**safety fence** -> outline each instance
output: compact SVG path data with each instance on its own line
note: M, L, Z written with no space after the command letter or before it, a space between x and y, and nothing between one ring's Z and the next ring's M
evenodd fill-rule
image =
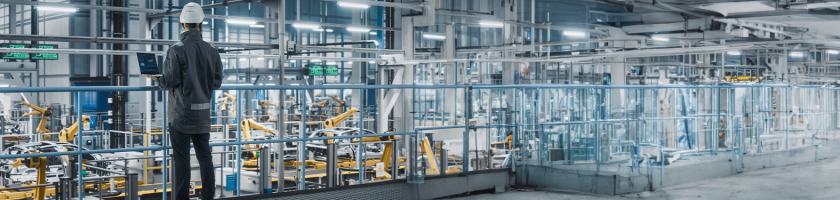
M410 183L422 183L425 176L498 168L535 165L618 174L652 172L643 169L652 165L666 165L696 158L724 158L740 160L745 153L759 153L824 143L827 139L836 137L840 88L775 84L751 85L386 85L224 86L216 91L234 93L230 107L226 111L214 105L214 131L221 134L211 144L220 155L216 190L223 195L242 195L312 189L404 178ZM119 148L84 149L85 130L80 127L71 143L43 143L20 154L0 154L0 159L9 161L17 158L64 157L75 175L65 175L57 188L78 188L75 194L61 192L62 197L83 197L92 193L81 186L116 177L125 177L126 182L139 179L130 175L129 160L144 160L141 179L144 184L158 183L163 188L169 188L170 145L167 136L167 112L159 111L162 117L157 123L142 121L146 127L160 127L158 131L146 128L139 132L142 148L133 144ZM80 87L0 88L0 93L40 92L49 93L72 93L77 103L85 100L86 92L142 92L163 91L155 87ZM110 161L106 159L84 161L94 154L143 152L142 157L124 157L111 160L125 163L121 174L105 168L86 164ZM249 103L252 95L261 91L277 104L274 109L258 107L264 103ZM240 179L253 170L260 186L251 186ZM340 103L316 105L330 94ZM75 106L75 122L85 118L80 106ZM264 131L262 136L243 135L252 128ZM292 100L274 98L280 92L296 98ZM114 131L108 134L123 134L134 139L133 133ZM163 92L162 104L165 111L167 93ZM124 192L137 192L137 188L125 187ZM160 171L160 180L155 180L155 169ZM157 189L166 199L168 191ZM377 98L376 104L368 103L369 98ZM100 174L87 173L84 169L95 170ZM44 148L45 144L63 148ZM226 182L231 174L236 181ZM383 168L376 163L390 163Z

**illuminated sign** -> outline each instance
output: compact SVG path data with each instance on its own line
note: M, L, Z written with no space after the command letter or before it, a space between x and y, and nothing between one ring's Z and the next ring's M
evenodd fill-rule
M14 52L10 53L3 53L2 55L2 59L30 59L30 54L28 53L23 53ZM28 44L16 44L2 43L4 44L0 44L0 48L28 48L31 46Z
M31 59L36 60L57 60L58 58L58 54L52 53L30 53L30 55ZM59 45L49 44L37 44L31 48L40 49L57 49Z
M309 69L308 75L313 76L320 76L324 75L324 71L322 67L323 66L317 65L313 66L310 66Z
M337 76L339 75L339 71L337 66L326 66L326 68L324 70L324 74L327 76Z

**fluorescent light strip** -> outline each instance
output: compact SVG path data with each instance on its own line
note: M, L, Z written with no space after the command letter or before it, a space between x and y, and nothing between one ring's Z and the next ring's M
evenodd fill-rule
M503 22L493 21L482 21L478 23L483 27L491 27L500 28L504 27L504 23Z
M332 61L329 61L325 64L330 65L336 65L336 62Z
M443 40L447 39L445 38L447 37L442 35L428 34L423 34L423 36L422 37L426 39Z
M48 11L69 12L77 12L78 9L74 8L57 7L41 6L37 6L38 11L39 10Z
M659 37L651 37L652 40L657 41L667 42L671 40L669 38Z
M585 37L586 35L586 33L585 32L575 31L563 31L563 35L565 36L574 37Z
M368 34L373 35L377 35L377 32L371 32Z
M370 7L369 5L363 4L354 3L346 2L337 2L338 6L352 8L357 8L366 9Z
M369 32L370 30L369 28L355 27L347 27L346 30L352 32Z
M741 55L741 52L739 51L729 51L728 50L727 55Z
M795 57L802 57L805 55L801 52L792 52L791 51L790 56Z
M255 28L263 28L266 26L264 25L249 25L250 27Z
M292 26L296 28L311 29L317 29L321 27L318 25L312 24L308 24L296 23Z
M321 28L315 28L317 29L312 29L313 31L317 31L320 32L325 30Z
M839 52L836 50L827 50L827 53L832 54L836 54L840 53L840 52Z
M321 62L321 60L319 59L311 59L310 62Z
M333 32L333 29L326 29L326 32Z
M251 25L253 25L257 23L256 21L247 20L233 19L230 19L226 20L227 23L232 24Z

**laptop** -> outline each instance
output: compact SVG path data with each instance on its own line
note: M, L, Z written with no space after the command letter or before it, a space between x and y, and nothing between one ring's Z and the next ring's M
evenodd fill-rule
M155 76L162 76L162 75L158 67L157 57L155 54L149 53L137 53L137 55L140 71L142 75Z

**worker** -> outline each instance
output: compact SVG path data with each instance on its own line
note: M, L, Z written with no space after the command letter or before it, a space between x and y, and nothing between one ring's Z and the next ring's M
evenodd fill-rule
M174 161L173 198L177 200L189 200L190 174L190 140L194 146L196 157L199 162L202 189L200 199L205 200L214 199L215 185L214 170L209 143L211 126L210 116L213 91L219 88L222 84L223 68L221 59L218 50L202 39L202 23L205 16L200 5L191 1L184 6L180 15L180 22L185 31L180 36L180 41L168 49L162 70L162 76L152 77L146 76L157 80L160 88L169 90L167 115L171 117L169 121L169 135L174 153L172 160Z

